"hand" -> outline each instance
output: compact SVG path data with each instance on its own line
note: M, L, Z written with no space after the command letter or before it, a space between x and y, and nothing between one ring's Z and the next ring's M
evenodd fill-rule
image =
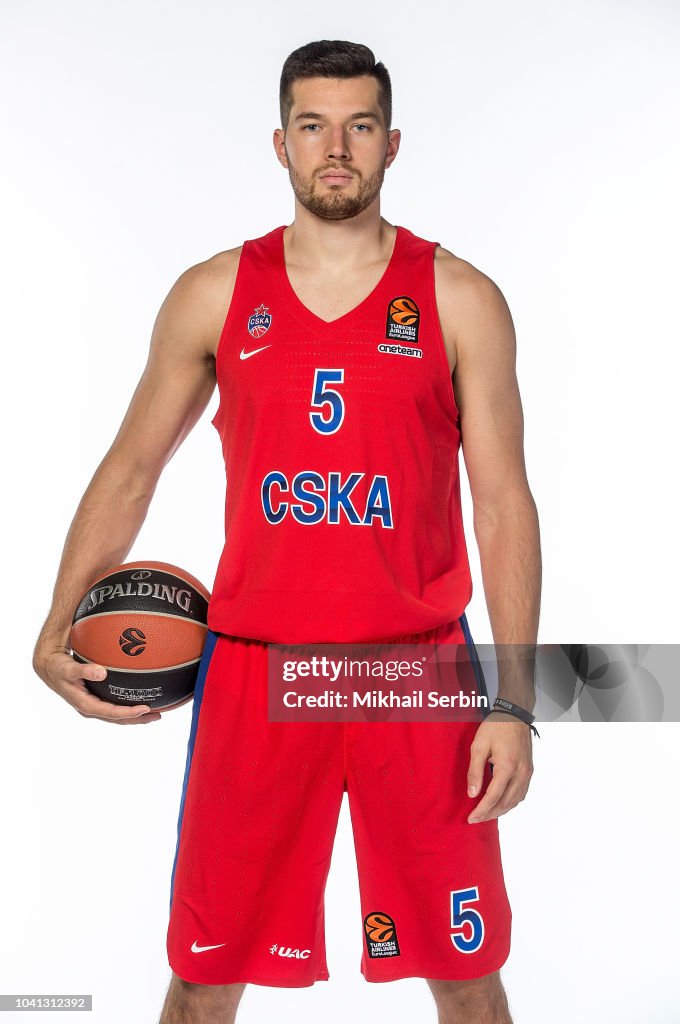
M161 719L161 714L157 711L153 711L146 705L121 706L112 704L94 695L86 688L84 680L104 679L106 675L106 668L96 664L82 664L76 661L72 655L65 653L65 648L55 648L51 647L46 650L36 650L33 659L33 668L40 678L55 692L64 699L85 718L96 718L117 724L141 724Z
M482 799L472 811L468 818L469 823L493 819L507 812L525 798L533 772L532 753L532 733L527 724L510 714L495 711L484 719L477 730L471 746L471 756L468 774L468 795L473 797L479 792L487 759L494 765L493 776Z

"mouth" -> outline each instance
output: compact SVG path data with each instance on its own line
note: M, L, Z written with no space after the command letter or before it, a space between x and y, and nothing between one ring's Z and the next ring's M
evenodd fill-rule
M331 173L322 175L320 178L330 184L342 184L352 180L352 176L341 173Z

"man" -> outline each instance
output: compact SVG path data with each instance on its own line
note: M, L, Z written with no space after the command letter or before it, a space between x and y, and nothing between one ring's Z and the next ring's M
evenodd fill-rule
M227 470L226 540L209 605L209 632L197 681L171 888L168 954L173 974L160 1022L232 1022L246 983L300 987L328 978L323 929L323 895L341 799L348 792L358 858L364 944L361 969L369 982L424 976L436 1001L440 1024L508 1024L511 1020L499 970L509 953L511 915L502 875L496 820L525 797L532 772L530 651L537 638L541 566L537 515L524 470L522 409L516 380L514 327L502 293L487 276L446 249L380 217L380 192L385 171L397 156L401 132L391 128L390 76L365 45L322 40L294 50L283 67L280 96L282 127L274 132L274 148L295 193L295 221L187 269L171 289L154 324L148 362L117 436L84 494L65 545L50 613L35 647L34 668L45 682L83 715L127 725L160 719L149 707L118 707L101 702L84 687L103 667L75 663L66 647L73 610L93 577L124 560L141 526L162 469L199 419L218 381L221 403L213 422L221 437ZM267 718L267 652L269 643L409 641L473 646L464 614L472 588L462 527L457 455L461 438L474 504L474 523L493 634L499 649L499 696L507 699L509 712L493 711L481 722L270 722Z

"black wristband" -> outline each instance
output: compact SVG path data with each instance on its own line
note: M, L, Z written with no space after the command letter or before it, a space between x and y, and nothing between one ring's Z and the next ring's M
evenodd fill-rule
M492 711L495 710L506 712L518 718L526 723L539 738L541 737L533 723L536 718L526 710L504 698L496 697L493 703Z

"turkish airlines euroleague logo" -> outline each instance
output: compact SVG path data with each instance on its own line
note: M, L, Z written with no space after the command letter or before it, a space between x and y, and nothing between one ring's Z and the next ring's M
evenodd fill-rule
M420 317L420 313L417 305L413 299L407 296L399 296L389 301L386 326L386 338L409 343L418 343L418 329Z
M382 958L400 955L395 923L391 916L383 912L371 912L364 919L364 932L369 958Z

